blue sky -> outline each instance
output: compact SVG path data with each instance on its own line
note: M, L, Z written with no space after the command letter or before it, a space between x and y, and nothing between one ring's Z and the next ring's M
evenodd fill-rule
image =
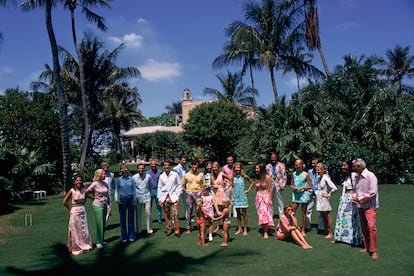
M224 27L235 20L243 20L242 5L247 1L233 0L220 0L198 1L190 0L158 1L114 0L111 4L112 10L100 9L94 11L104 16L109 30L105 33L98 31L86 22L83 15L78 13L77 29L80 41L83 32L92 31L105 43L105 49L112 50L123 41L126 45L117 62L118 66L134 66L139 68L142 74L140 78L130 81L130 85L137 87L143 101L139 108L146 117L156 116L166 111L165 106L177 101L181 100L184 88L189 88L194 101L206 99L202 92L206 87L222 89L215 74L226 74L226 69L213 70L211 66L213 59L221 53L225 40ZM343 64L343 56L349 54L358 56L375 54L383 56L386 50L393 48L398 44L411 47L411 54L414 54L414 37L412 29L414 25L414 2L410 0L319 0L319 20L321 41L331 72L337 64ZM49 43L45 27L43 10L24 13L16 8L0 8L0 30L3 34L4 41L0 48L0 94L6 89L18 87L23 90L27 90L31 81L36 81L45 64L52 64ZM57 6L53 12L53 21L58 44L73 52L71 36L69 11ZM265 107L273 102L273 94L268 71L255 72L255 81L259 91L258 104ZM276 76L279 94L289 96L297 89L294 75ZM314 52L313 64L323 71L318 52Z

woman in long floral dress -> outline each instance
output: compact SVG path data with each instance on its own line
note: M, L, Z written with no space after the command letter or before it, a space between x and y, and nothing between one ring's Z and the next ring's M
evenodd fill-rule
M336 222L334 234L334 239L331 243L340 242L347 243L353 246L358 246L362 245L362 238L360 230L360 223L358 211L356 204L352 200L352 193L354 193L355 178L357 174L354 172L352 172L352 160L344 160L342 163L342 168L345 175L345 178L342 184L343 186L342 193L339 204L336 218Z
M64 206L68 209L70 213L68 235L68 242L67 246L69 251L74 255L78 255L86 252L92 249L92 245L88 227L87 217L86 210L84 205L86 200L85 191L83 184L83 180L81 176L76 176L74 184L75 187L70 189L66 194L63 201ZM71 205L69 205L69 198L71 201Z

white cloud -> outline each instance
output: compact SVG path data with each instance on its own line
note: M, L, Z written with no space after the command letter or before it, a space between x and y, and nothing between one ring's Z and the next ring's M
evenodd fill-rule
M150 81L167 80L172 81L173 79L182 75L181 69L182 67L180 63L159 62L153 59L147 59L145 64L138 67L141 73L143 78Z
M11 67L7 66L2 66L4 67L0 67L0 76L3 76L12 74L14 71Z
M138 20L137 18L137 23L142 24L148 24L148 21L147 20L143 18L139 18Z
M346 23L336 25L335 28L340 31L346 31L357 28L358 26L358 24L354 22L344 22Z
M144 37L135 33L128 33L130 34L126 34L121 38L113 36L111 36L108 38L118 44L123 43L124 43L126 47L141 48Z
M297 89L297 78L295 77L290 77L285 83L285 84L287 87ZM305 78L300 78L299 80L299 84L301 88L302 88L308 84L308 80Z

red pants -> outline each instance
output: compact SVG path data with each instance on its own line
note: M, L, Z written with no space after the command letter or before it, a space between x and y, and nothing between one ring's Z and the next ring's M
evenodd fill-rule
M376 225L376 208L359 208L359 212L361 225L362 234L363 236L364 246L367 250L369 253L377 252L376 238L377 234Z

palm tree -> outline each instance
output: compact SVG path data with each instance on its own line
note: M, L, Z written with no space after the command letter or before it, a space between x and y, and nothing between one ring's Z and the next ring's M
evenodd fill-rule
M224 52L215 58L212 64L214 69L218 68L222 68L226 65L237 63L242 65L241 73L243 78L248 68L251 82L251 88L255 89L253 74L253 69L261 69L261 66L258 61L255 54L255 48L253 42L253 40L248 38L241 35L237 35L237 32L232 34L227 32L226 30L227 36L231 36L231 37L224 47ZM253 94L253 110L256 106L256 98ZM243 37L243 40L237 40Z
M299 0L303 2L305 10L306 32L306 39L308 48L311 50L317 49L320 55L325 72L328 77L330 74L329 67L328 67L324 53L322 49L319 33L319 23L318 19L317 0Z
M102 51L104 44L90 34L86 34L81 42L79 47L84 66L85 74L88 77L85 82L86 91L89 91L88 95L90 108L89 117L90 115L90 130L91 136L88 142L88 152L92 151L96 140L102 136L102 129L110 128L110 125L102 125L103 122L109 122L102 120L103 112L102 99L105 98L104 91L109 91L116 89L121 90L124 85L123 81L133 78L139 77L140 73L138 69L134 67L119 67L115 65L116 60L125 45L121 44L111 51ZM65 78L68 91L78 91L79 83L79 65L74 57L66 50L62 48L61 51L64 57L63 66L63 74ZM74 112L79 113L79 96L75 93L68 93L68 98L72 105Z
M303 28L304 22L300 21L302 9L293 3L280 0L261 0L261 3L251 2L244 5L244 14L245 20L249 23L245 23L238 21L234 21L226 27L229 36L236 41L243 41L250 40L259 64L266 67L269 70L275 101L278 101L278 93L275 78L275 70L278 70L282 60L288 55L288 51L295 45L300 45L305 39Z
M82 174L84 165L88 151L88 143L90 134L88 102L88 96L86 90L85 83L85 79L84 68L81 53L78 47L76 31L75 22L75 10L78 5L79 4L77 0L66 0L64 6L65 7L69 8L71 17L71 22L73 42L76 53L78 58L79 68L80 86L82 102L82 111L84 123L83 143L81 149L81 155L79 165L79 169ZM99 6L110 8L110 6L108 2L104 0L83 0L79 3L82 5L82 12L86 14L86 18L91 22L95 23L99 29L105 31L107 28L104 23L104 19L100 16L90 10L88 7L89 6L93 5L94 7Z
M71 176L71 162L69 138L67 111L63 86L60 74L61 69L59 63L58 48L52 22L52 7L56 5L56 1L52 0L27 0L21 4L21 8L25 11L30 11L39 8L45 8L45 18L48 35L51 48L53 63L53 81L57 92L59 116L60 125L63 163L63 167L64 185L66 190L72 185Z
M166 115L170 115L174 116L178 115L182 113L182 103L179 101L175 101L177 102L174 102L170 105L165 106L165 107L167 111Z
M310 53L306 52L307 53L301 53L305 50L303 46L299 46L299 47L295 49L291 49L291 54L287 56L281 63L282 63L280 67L282 70L282 76L289 72L293 71L296 75L298 91L300 91L300 78L307 77L305 76L310 76L318 79L323 77L325 75L321 71L311 64L311 60L314 56Z
M110 128L112 132L112 141L117 153L120 148L120 139L121 129L128 130L134 125L137 125L139 121L143 119L142 113L137 108L142 102L141 98L136 88L129 88L126 83L121 83L123 84L112 85L106 88L103 92L103 96L100 102L103 108L101 123L110 125Z
M403 47L399 45L395 45L394 49L389 49L386 51L387 63L386 61L387 68L382 72L387 76L391 78L392 84L396 86L397 93L400 94L406 90L402 83L403 78L406 77L410 78L414 77L414 55L410 55L409 50L410 52L410 46Z
M23 148L15 151L15 155L17 159L17 163L11 170L15 190L21 190L29 188L36 184L36 177L46 175L50 172L54 170L54 164L48 162L44 164L41 156L41 152L38 150L29 151L27 148Z
M212 88L204 88L204 95L212 95L216 97L220 101L224 101L237 103L246 106L252 106L253 102L253 96L257 94L257 91L248 86L249 87L244 87L242 81L242 77L241 73L235 73L233 74L228 70L226 76L218 74L216 76L220 82L224 92L220 92L220 90Z

